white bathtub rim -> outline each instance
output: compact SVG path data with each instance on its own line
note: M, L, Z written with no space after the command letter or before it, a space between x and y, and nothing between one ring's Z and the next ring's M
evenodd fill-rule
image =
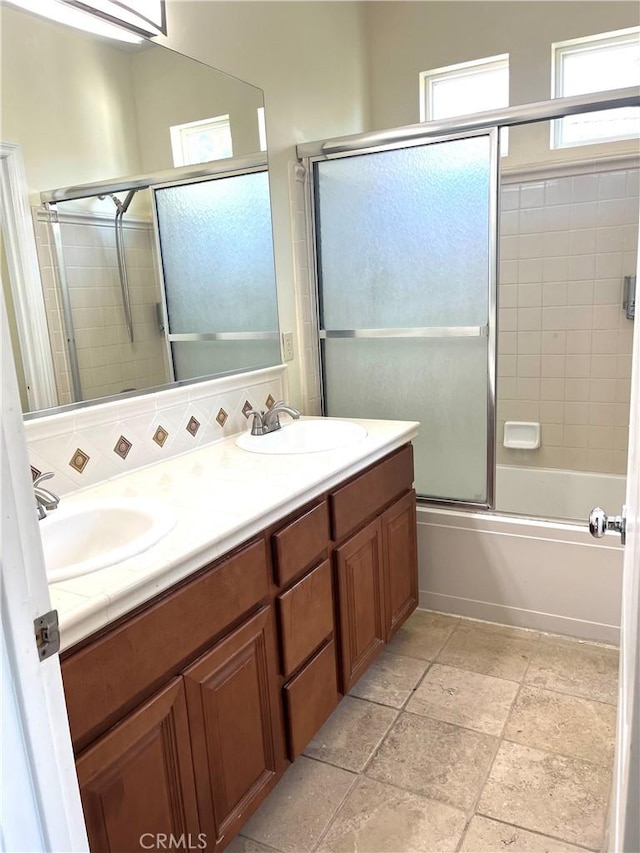
M560 542L564 541L601 548L623 549L617 532L607 531L603 540L596 541L590 536L586 522L582 524L554 519L550 520L516 514L509 514L492 510L472 510L450 509L418 502L417 511L419 524L456 528L500 535L519 535L524 538L545 539ZM531 530L548 531L546 536L534 535ZM432 515L436 518L425 519L420 516ZM504 526L505 530L500 530L500 526Z

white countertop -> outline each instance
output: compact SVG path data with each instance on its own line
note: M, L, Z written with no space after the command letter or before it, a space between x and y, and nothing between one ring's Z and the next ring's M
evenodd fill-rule
M82 576L50 585L52 607L58 609L63 649L71 646L237 546L296 509L414 438L420 425L416 422L351 419L367 428L367 437L347 447L317 453L294 455L265 455L246 452L236 447L234 436L175 457L117 477L62 498L64 505L81 504L89 499L146 498L169 504L178 512L178 522L169 534L148 550L116 565Z

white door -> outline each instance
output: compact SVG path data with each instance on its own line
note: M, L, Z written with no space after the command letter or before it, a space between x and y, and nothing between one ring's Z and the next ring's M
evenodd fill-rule
M0 851L76 851L88 849L63 692L58 654L40 663L34 633L34 619L50 609L50 600L37 522L19 397L4 301L0 297L0 324L2 388L1 425L1 464L2 550L0 562L0 592L2 635L2 740L0 824Z
M640 580L640 329L638 316L634 332L629 449L626 500L627 524L624 554L620 676L615 770L610 832L610 850L620 853L637 853L640 849L640 730L639 719L640 711L639 642L640 602L639 598ZM618 513L620 508L608 508L611 513Z

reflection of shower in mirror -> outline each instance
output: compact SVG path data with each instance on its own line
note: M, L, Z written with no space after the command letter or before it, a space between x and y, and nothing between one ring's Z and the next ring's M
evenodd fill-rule
M122 220L137 190L129 190L124 202L112 193L108 194L116 206L115 223L115 229L116 249L124 315L127 327L129 343L134 343L134 336L129 287L124 242L124 232ZM102 200L106 197L102 195L98 199Z
M55 364L64 366L57 378L59 386L68 378L66 403L157 387L168 382L265 366L279 362L279 350L267 167L261 157L232 159L109 183L58 189L41 194L47 214L46 226L53 264L51 279L56 283L56 295L49 303L64 310L47 309L49 326L59 350L54 353ZM116 209L115 218L95 201L111 201ZM141 201L131 207L137 193Z

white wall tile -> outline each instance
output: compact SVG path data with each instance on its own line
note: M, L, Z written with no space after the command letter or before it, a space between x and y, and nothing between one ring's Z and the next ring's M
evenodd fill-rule
M543 283L542 290L542 306L559 306L566 305L568 300L568 284L565 280L561 282L552 281Z
M545 184L542 182L526 183L522 184L520 190L520 208L526 208L543 207L545 202Z
M535 283L540 283L542 279L543 263L541 258L530 258L524 259L518 261L518 281L520 284Z
M521 283L517 290L518 307L540 307L542 304L542 286L540 283L530 284L523 284ZM540 278L536 279L539 283Z
M569 258L565 256L559 256L557 257L549 257L543 259L543 281L548 282L555 282L566 281L568 278L569 262Z
M573 177L572 182L572 202L586 202L598 200L599 175L581 175Z
M597 229L586 228L572 231L569 232L569 253L572 255L577 255L594 253L596 249L596 239Z
M598 199L614 199L627 197L627 171L621 171L619 172L607 172L603 173L598 176Z
M591 202L583 202L571 204L570 212L570 225L571 229L592 228L600 224L604 225L609 224L618 224L603 221L599 221L597 201Z
M606 200L598 202L597 209L596 223L598 227L606 227L622 225L627 221L627 204L625 199L616 199L614 200Z
M572 180L569 176L564 178L552 179L545 181L545 205L569 204L572 200Z

